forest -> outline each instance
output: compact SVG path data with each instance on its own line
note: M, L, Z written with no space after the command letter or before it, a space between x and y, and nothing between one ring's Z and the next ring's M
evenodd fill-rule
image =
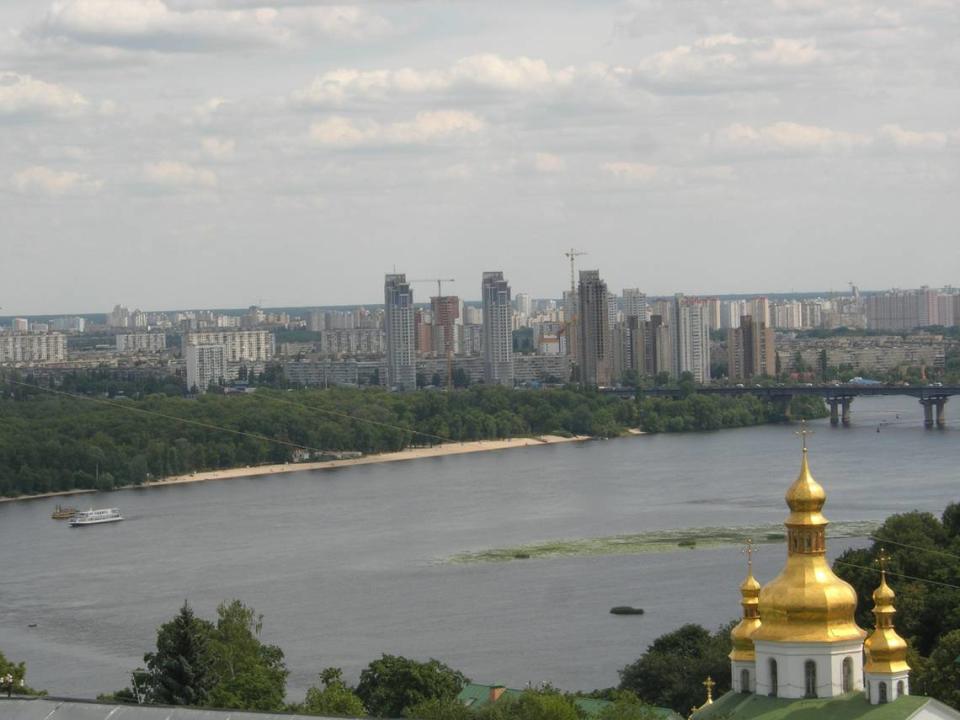
M57 388L22 383L6 383L0 403L0 497L91 488L104 490L197 471L286 462L336 451L385 452L441 443L551 434L614 437L636 427L648 432L712 430L785 420L786 409L753 397L732 398L704 397L692 394L680 399L625 400L578 388L517 389L477 386L454 392L391 393L375 388L345 388L285 390L262 388L243 394L208 394L193 398L146 393L105 395L103 390L85 396L76 391L85 384L74 379ZM803 399L789 410L793 418L823 416L823 402Z

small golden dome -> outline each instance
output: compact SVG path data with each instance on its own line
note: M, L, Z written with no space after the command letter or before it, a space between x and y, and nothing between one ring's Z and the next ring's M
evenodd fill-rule
M857 604L856 590L834 574L825 557L825 529L828 523L821 511L826 499L825 491L810 473L805 446L800 473L787 492L786 500L791 512L785 523L788 533L788 555L785 567L777 577L762 588L759 597L760 628L752 635L752 640L788 642L841 642L863 639L866 634L853 620Z
M742 598L743 618L731 631L732 650L729 656L731 660L751 662L755 661L755 650L752 637L761 624L759 616L759 598L761 586L752 573L752 541L748 541L747 549L748 559L748 575L740 586Z
M826 498L826 494L822 486L815 480L810 472L808 462L808 451L804 447L802 458L801 470L797 478L787 491L785 497L786 502L791 512L786 524L827 524L826 520L821 513Z
M895 594L886 581L885 570L881 570L881 584L873 593L874 604L875 628L863 645L867 655L867 661L864 667L865 672L876 673L893 673L904 672L910 669L906 661L907 643L894 629L893 620L896 611L893 602Z

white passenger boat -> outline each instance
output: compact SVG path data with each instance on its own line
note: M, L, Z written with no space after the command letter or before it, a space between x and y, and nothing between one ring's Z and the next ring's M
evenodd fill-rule
M73 527L114 522L124 520L118 508L109 508L107 509L93 509L77 512L70 520L70 526Z

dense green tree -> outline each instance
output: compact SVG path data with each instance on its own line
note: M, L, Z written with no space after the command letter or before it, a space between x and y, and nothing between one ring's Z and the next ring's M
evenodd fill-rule
M641 701L634 693L626 691L618 691L611 704L602 709L594 720L659 720L661 716L652 706Z
M218 606L218 619L210 640L209 653L213 672L217 679L209 694L206 705L215 707L270 711L278 711L284 708L285 687L288 674L282 650L276 646L263 643L260 639L263 617L237 600Z
M713 633L696 624L687 624L672 632L658 637L640 658L620 671L621 678L620 689L633 692L641 700L652 705L669 707L685 716L692 707L701 705L704 699L703 681L710 675L717 684L717 693L725 692L730 686L730 665L728 655L731 649L730 626L724 627Z
M204 704L215 681L209 650L210 639L214 629L212 624L195 616L186 600L176 617L158 628L156 650L143 656L147 669L145 677L145 694L148 701L159 704L199 706Z
M524 691L519 698L505 698L480 708L475 714L476 720L582 720L580 712L574 703L572 697L564 695L553 689Z
M468 680L459 672L434 659L425 662L384 654L381 658L373 661L362 671L356 692L371 715L382 717L401 717L406 709L416 706L430 699L448 700L456 697Z
M342 678L342 672L340 668L332 667L323 670L320 674L321 686L314 686L308 689L304 703L295 709L308 714L338 717L350 717L357 718L366 716L366 710L360 698L344 682ZM429 720L446 720L439 718L432 718Z
M455 698L433 698L423 701L406 709L404 715L412 720L473 720L475 713L461 702Z

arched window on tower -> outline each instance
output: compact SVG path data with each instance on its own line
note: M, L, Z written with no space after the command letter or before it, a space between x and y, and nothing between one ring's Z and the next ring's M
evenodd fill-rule
M769 695L772 697L777 697L778 693L778 684L777 661L772 658L769 661L770 687L770 691Z
M885 682L880 682L878 687L879 703L887 703L887 686Z
M804 664L805 684L805 697L812 698L817 697L816 678L816 666L815 662L811 660L807 660Z
M842 693L848 693L853 690L853 660L849 656L843 659L842 667L843 671L842 680Z
M748 669L741 669L741 675L740 679L741 691L743 693L750 693L750 675Z
M904 695L904 684L902 680L897 682L897 692L896 697L900 697Z

